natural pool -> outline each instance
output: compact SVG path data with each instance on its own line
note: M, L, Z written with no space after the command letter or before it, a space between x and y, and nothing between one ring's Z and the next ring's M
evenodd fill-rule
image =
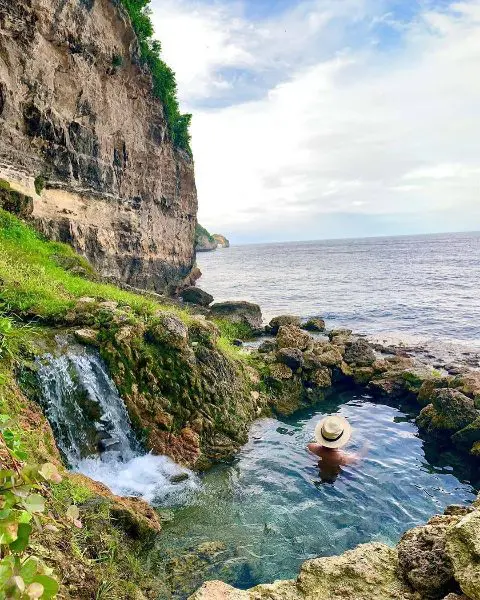
M408 407L397 408L377 403L367 396L347 392L335 395L321 404L288 418L260 420L252 426L250 440L233 462L217 466L204 475L200 489L193 492L185 504L171 510L158 543L159 569L164 570L166 584L165 597L185 598L205 579L220 579L241 588L275 580L294 577L303 561L312 557L340 553L361 543L375 540L395 544L405 530L426 521L451 503L466 503L473 500L480 482L474 466L468 460L442 448L437 442L421 440ZM306 444L312 440L314 427L321 415L337 412L347 417L355 429L349 449L357 450L368 442L369 450L361 465L346 467L334 483L322 483L314 457L305 450Z

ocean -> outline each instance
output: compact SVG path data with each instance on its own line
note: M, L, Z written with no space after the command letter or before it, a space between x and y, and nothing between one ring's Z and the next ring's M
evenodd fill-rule
M203 274L197 285L214 295L215 301L247 299L260 305L266 321L278 314L294 314L304 317L323 316L329 327L348 327L359 333L426 342L441 338L446 341L466 343L476 347L480 346L480 232L446 234L247 245L240 245L198 255L197 260Z

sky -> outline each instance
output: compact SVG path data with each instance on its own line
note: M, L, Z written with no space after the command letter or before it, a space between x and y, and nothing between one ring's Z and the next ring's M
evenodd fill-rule
M165 61L175 70L182 110L193 114L191 133L199 201L199 221L212 232L221 233L238 243L317 239L480 230L480 0L453 2L433 0L152 0L152 17Z

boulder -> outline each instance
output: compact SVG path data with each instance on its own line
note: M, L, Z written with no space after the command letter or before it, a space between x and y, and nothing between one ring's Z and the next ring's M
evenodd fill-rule
M244 301L225 301L227 302L216 303L211 306L211 316L216 318L223 319L236 324L243 324L248 326L254 332L261 330L263 325L262 313L260 307L256 304Z
M448 527L458 521L459 517L445 515L434 517L426 525L414 528L405 533L397 546L399 570L412 587L425 598L441 598L454 589L454 578L453 565L446 551L446 534Z
M368 367L374 364L376 360L375 354L371 346L366 340L360 338L353 341L349 341L346 343L346 347L344 355L344 361L350 365L355 365L359 367Z
M308 331L313 332L325 332L325 322L322 318L318 317L312 317L302 324L302 328Z
M323 388L327 388L331 387L332 383L332 378L330 368L322 366L310 373L308 377L308 382L312 384L314 387Z
M205 307L209 306L213 302L214 298L209 294L203 290L195 286L190 286L181 291L180 296L184 301L193 304Z
M480 600L480 511L477 510L465 516L447 531L446 540L446 552L451 561L455 578L461 589L467 596L473 600Z
M319 344L318 343L314 345L313 351L320 361L322 365L331 367L335 366L339 366L343 361L343 356L341 351L339 347L329 343Z
M313 348L313 339L309 334L301 330L298 326L292 325L284 325L279 328L276 340L278 348L295 348L304 351Z
M458 446L464 449L470 449L476 443L480 442L480 416L473 421L465 427L452 435L452 441Z
M423 382L419 390L417 398L418 401L421 406L425 406L431 402L433 397L437 390L448 386L448 378L440 377L430 377Z
M432 396L432 404L438 416L438 427L451 430L456 431L465 427L474 421L480 414L475 408L473 400L457 390L451 389L440 389Z
M276 342L273 340L264 340L266 341L262 342L258 348L258 352L264 354L272 352L276 349Z
M299 327L300 327L301 323L300 317L291 315L282 315L273 318L270 322L268 326L269 330L272 335L276 335L278 332L281 326L289 325L293 325Z
M292 369L288 366L282 363L276 363L270 365L269 369L270 377L276 380L280 381L290 379L293 377L293 373Z
M167 345L179 349L183 348L186 346L188 338L188 329L181 319L175 315L167 313L159 316L157 321L153 323L148 329L145 335L147 340L156 344Z
M304 366L305 362L301 351L296 348L281 348L276 355L277 361L286 365L294 371L296 371Z
M456 377L451 381L450 386L458 389L464 394L470 397L474 400L476 408L480 408L480 371L472 371Z

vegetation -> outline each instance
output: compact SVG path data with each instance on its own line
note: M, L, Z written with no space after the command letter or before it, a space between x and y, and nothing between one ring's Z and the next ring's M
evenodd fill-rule
M153 38L154 31L149 8L150 0L121 0L130 17L134 29L137 36L141 52L142 61L149 67L153 81L154 94L162 101L169 130L173 143L178 147L186 151L191 155L189 126L191 122L191 114L181 114L177 97L177 86L174 73L161 58L161 43Z
M200 243L206 238L209 242L213 243L217 243L214 237L202 226L198 223L197 222L195 233L195 245L199 244Z
M44 176L40 175L35 178L34 183L35 190L37 194L38 195L42 195L41 194L44 189L46 184L46 180Z
M3 467L0 471L0 548L1 552L0 569L0 599L17 600L49 599L55 597L59 588L58 582L52 575L52 570L32 551L30 539L33 529L55 531L64 526L57 522L51 513L47 514L44 495L48 494L47 482L59 483L62 479L55 465L47 463L40 467L28 461L28 454L23 450L19 433L8 415L0 414L0 449ZM80 528L79 513L77 506L70 506L65 515Z

